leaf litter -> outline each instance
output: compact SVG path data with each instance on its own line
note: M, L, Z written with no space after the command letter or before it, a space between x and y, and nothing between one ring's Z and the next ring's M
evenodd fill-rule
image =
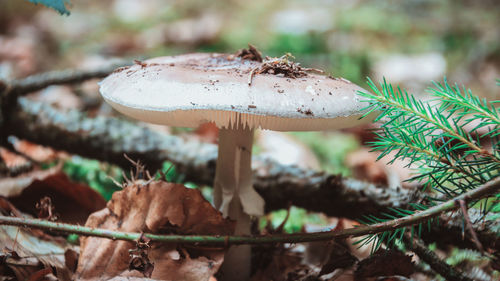
M114 193L106 208L91 215L87 221L86 226L129 232L143 232L161 234L170 234L229 235L234 232L234 222L223 218L221 213L214 209L209 202L204 199L198 190L186 188L182 185L158 181L144 183L142 180L139 184L131 183L125 186L123 190ZM154 279L181 280L207 280L217 272L223 261L225 249L220 248L197 246L191 246L179 244L151 243L147 241L138 241L134 243L127 241L114 241L107 239L92 237L82 237L81 242L81 249L76 278L80 280L97 280L110 279L115 276L126 277L140 277L149 276Z
M4 196L19 209L24 212L40 218L54 217L56 213L61 222L84 224L90 214L105 207L106 202L101 195L88 186L84 184L72 182L62 170L62 166L58 165L46 170L36 170L13 177L9 177L0 179L0 196ZM46 197L50 198L50 205L47 199L41 200ZM36 206L38 203L39 209Z
M71 245L63 238L50 235L40 230L1 225L0 228L0 277L13 276L18 280L43 280L66 280L71 280L73 272L67 265L69 259L68 257L77 255L78 247ZM30 217L17 209L4 197L0 197L0 213L3 215L12 215L18 217Z
M249 75L248 80L249 87L252 83L253 77L258 74L269 74L281 76L295 79L307 76L309 72L314 72L324 74L324 71L319 69L302 67L300 64L293 61L294 57L291 53L287 53L279 58L273 58L266 56L259 66L252 69Z

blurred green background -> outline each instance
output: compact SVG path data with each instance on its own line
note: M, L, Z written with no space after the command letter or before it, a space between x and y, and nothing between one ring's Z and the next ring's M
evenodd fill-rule
M336 76L341 76L363 85L367 75L379 80L384 77L394 83L399 83L419 93L433 80L440 80L446 75L450 80L473 88L477 94L492 98L499 97L494 80L500 76L500 3L495 0L463 1L441 0L377 1L347 0L269 1L264 0L248 1L239 0L219 1L112 0L108 1L88 0L71 0L70 16L61 16L52 10L26 1L2 0L0 4L0 40L6 49L6 40L18 39L23 42L25 49L32 49L30 56L34 61L23 72L14 66L6 66L7 56L0 50L0 78L18 77L41 70L90 65L116 57L143 58L199 51L232 52L251 43L260 48L266 55L277 56L290 51L303 65L323 68Z

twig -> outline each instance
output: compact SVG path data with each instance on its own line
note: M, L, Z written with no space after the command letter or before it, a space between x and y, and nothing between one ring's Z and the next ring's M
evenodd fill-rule
M478 238L476 233L473 228L472 225L470 218L468 214L467 206L465 200L458 200L457 203L459 206L462 212L464 218L465 224L466 229L469 231L472 238L473 243L475 244L478 250L482 253L484 252L484 249Z
M12 81L7 87L7 95L14 95L18 97L34 91L40 90L52 85L69 84L77 83L94 78L101 78L108 75L120 66L127 65L124 63L119 64L115 64L97 69L89 70L64 70L47 72Z
M258 67L254 68L250 71L250 73L248 78L248 82L247 80L249 87L252 83L253 77L255 74L255 73L258 69Z
M205 244L222 246L248 244L289 243L296 243L331 240L337 238L356 237L370 234L374 234L393 229L414 225L444 213L458 208L457 200L474 200L484 198L496 193L500 190L500 177L477 188L455 198L410 216L376 224L334 231L312 233L284 234L253 236L236 236L202 235L198 236L192 235L166 235L135 233L130 233L75 225L32 219L14 217L0 216L0 224L38 228L53 231L58 231L83 235L100 237L118 240L136 241L143 235L152 241L166 243Z
M101 68L92 70L67 70L47 72L8 82L0 81L0 138L5 139L7 136L3 127L5 123L9 121L11 114L17 110L17 99L22 96L27 94L47 87L52 85L69 84L82 82L89 79L105 77L120 65L124 65L125 63L115 64Z
M283 233L284 227L288 220L290 216L291 209L291 205L290 203L288 209L287 207L287 212L285 217L281 223L274 231L276 233Z
M409 235L405 235L404 238L405 243L409 248L412 251L416 254L436 272L442 276L447 280L454 281L473 281L473 280L465 276L460 272L456 270L438 257L435 253L427 248L419 238L415 237L410 238Z

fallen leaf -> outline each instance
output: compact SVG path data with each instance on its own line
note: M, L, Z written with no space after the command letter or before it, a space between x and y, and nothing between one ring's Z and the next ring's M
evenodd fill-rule
M227 220L204 199L198 190L190 189L178 184L157 181L147 184L130 184L121 191L114 193L106 208L91 215L85 226L130 232L139 232L173 234L207 234L229 235L234 232L234 222ZM181 280L207 280L218 271L224 256L224 250L220 248L208 248L176 244L169 244L151 243L151 247L148 251L148 257L154 267L151 278L156 279ZM83 237L81 241L81 250L77 272L78 280L96 280L109 279L116 276L125 277L144 277L140 271L128 271L130 260L129 250L136 247L135 243L127 241L115 241L108 239L92 237Z
M16 276L17 280L43 280L39 278L54 273L59 280L71 280L72 272L66 266L66 261L65 252L69 250L74 251L75 246L69 245L66 239L52 236L47 234L40 230L3 225L0 225L0 243L5 254L0 253L0 259L3 261L0 265L0 273L3 266L7 266ZM4 198L0 197L0 213L5 215L9 214L13 214L24 217L25 216Z
M10 178L5 178L0 180L0 196L5 196L19 209L24 212L34 215L38 213L36 205L42 198L47 197L51 198L52 203L55 208L55 212L59 213L59 219L63 222L83 224L91 213L103 208L105 205L105 200L96 192L86 185L73 182L66 176L59 166L57 166L47 170L35 171Z
M13 143L14 148L19 152L39 162L48 162L53 161L57 159L65 158L69 157L64 152L60 152L56 151L51 148L43 146L24 140L20 140L16 139Z
M18 168L25 167L32 168L32 166L28 159L18 154L12 152L4 148L0 147L0 157L8 168L11 170Z
M337 269L345 269L350 267L357 263L358 259L352 255L348 249L339 243L333 241L333 246L327 261L322 267L319 276L331 273Z
M363 260L358 263L358 266L355 272L355 280L364 280L369 277L388 276L401 275L399 276L409 277L415 270L411 255L406 255L398 250L382 250Z
M389 182L388 175L388 170L385 164L381 162L377 162L377 155L368 151L367 149L361 149L349 154L346 159L346 164L351 168L353 173L353 177L362 180L374 183L383 186L387 186Z
M269 253L269 261L252 276L252 281L257 281L272 280L279 281L306 280L307 277L317 275L319 269L315 270L308 265L301 264L303 258L301 253L295 253L284 247L278 247Z
M52 269L48 267L46 267L33 273L27 280L28 281L37 281L46 280L45 277L50 274L52 274Z
M368 243L361 243L359 242L367 237L365 236L358 237L350 237L345 240L350 250L350 253L354 255L359 261L365 259L371 255L372 249L376 246L377 241L373 241ZM344 229L357 227L361 225L360 223L355 221L343 218L342 225Z
M68 269L72 272L75 272L77 267L78 257L79 256L78 252L75 251L71 249L67 249L65 253L64 252L65 260L65 264Z

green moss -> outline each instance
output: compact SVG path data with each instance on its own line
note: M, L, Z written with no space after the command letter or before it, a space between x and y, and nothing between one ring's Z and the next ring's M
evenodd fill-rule
M87 159L77 156L73 156L70 160L66 161L63 166L63 170L72 180L88 184L93 189L103 196L104 200L109 200L114 192L121 189L113 182L112 177L118 182L122 182L122 170L118 167L102 163L96 160Z

